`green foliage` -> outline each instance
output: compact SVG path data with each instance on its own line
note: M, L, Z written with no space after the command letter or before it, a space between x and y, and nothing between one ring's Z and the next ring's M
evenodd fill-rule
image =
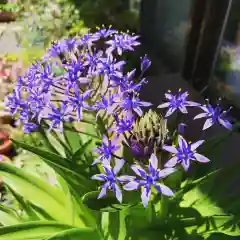
M118 1L100 0L81 0L83 1L72 0L79 9L81 17L85 23L89 28L93 28L99 26L103 24L107 25L111 25L115 28L121 30L128 30L136 32L139 26L139 22L138 15L133 11L129 7L129 1L122 1L116 0Z
M16 12L20 11L20 7L17 3L13 3L7 2L9 3L1 4L0 5L0 12L11 12L18 13Z
M235 236L240 236L239 214L227 211L212 200L212 195L215 194L212 188L215 180L228 172L234 173L235 166L224 169L219 169L204 176L196 177L183 181L181 185L174 182L185 178L182 173L167 179L177 190L175 197L169 199L154 195L149 208L144 208L139 202L140 192L124 192L123 204L119 204L111 194L102 199L97 199L99 193L97 183L88 179L97 172L95 167L91 166L94 156L92 152L99 142L99 137L105 130L102 124L103 120L96 121L95 117L88 116L80 126L67 125L63 135L55 133L50 134L43 130L20 140L13 140L15 145L25 150L33 158L38 158L55 171L57 181L52 185L40 175L30 173L29 168L21 169L5 164L0 164L0 173L4 178L8 190L13 196L18 204L10 206L4 204L0 205L0 222L4 227L0 227L0 239L8 240L35 239L43 240L67 239L74 240L82 239L135 240L148 240L153 239L157 236L161 239L168 240L172 239L201 240L209 239L213 236L217 236L217 239L230 239ZM223 142L223 135L211 140L205 150L212 148ZM223 194L217 196L227 203L229 198ZM231 204L237 204L237 198ZM58 141L58 148L54 145ZM33 138L30 142L27 138ZM36 141L35 145L30 145Z
M72 3L66 0L56 0L52 1L44 0L37 1L33 0L22 0L20 5L22 6L21 10L18 16L19 21L21 21L24 27L24 31L20 36L20 44L26 48L37 46L41 48L45 48L53 41L72 34L83 34L87 31L82 20L81 22L79 15L79 12Z

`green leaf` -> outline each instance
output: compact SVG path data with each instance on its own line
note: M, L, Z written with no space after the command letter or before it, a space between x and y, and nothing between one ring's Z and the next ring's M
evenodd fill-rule
M28 217L28 219L29 221L40 220L39 216L36 213L31 207L32 206L28 203L30 202L25 201L22 196L21 196L16 193L9 187L7 187L9 191L13 194L14 198L15 198L21 207L22 210L24 210Z
M75 133L76 132L82 134L82 139L86 141L87 140L89 140L89 136L90 137L96 140L101 140L101 138L95 133L96 131L94 127L90 127L92 128L89 130L85 127L87 126L82 126L81 129L77 129L77 130L71 127L65 127L65 131L71 131ZM85 130L82 130L83 129Z
M73 153L77 151L81 146L82 139L81 138L79 133L65 130L65 129L64 127L64 131L63 133L67 143L70 148L72 152Z
M21 222L20 221L20 220L16 213L10 208L6 207L7 206L0 205L0 223L5 226L9 225L13 225Z
M12 139L13 143L14 143L18 146L22 148L39 156L45 159L50 159L55 162L60 163L64 166L65 165L67 160L61 156L57 154L50 152L34 146L29 145L19 141Z
M72 157L73 161L75 161L81 158L81 157L91 144L92 143L92 139L89 140L82 145L73 155Z
M200 235L207 236L211 235L213 233L222 233L231 236L240 236L240 224L239 219L235 219L234 216L227 215L223 215L221 216L216 216L206 217L204 223L200 226L198 227L197 231Z
M106 211L106 208L111 211L117 211L117 209L111 207L115 204L119 204L115 196L109 196L109 195L103 198L99 199L98 200L99 191L91 191L93 192L89 192L82 197L82 202L89 208L93 210L104 211Z
M45 210L49 215L55 219L67 224L72 222L72 217L70 213L69 215L69 210L66 206L65 201L67 201L66 197L60 189L50 185L46 182L30 174L22 169L17 168L8 164L2 163L0 166L0 175L4 177L4 182L15 192L20 195L26 200L39 207ZM85 226L82 220L75 216L75 220L76 226Z
M74 228L71 226L62 224L54 222L42 221L35 221L33 222L29 222L10 226L4 227L0 227L0 240L42 240L47 238L59 232L69 229Z
M125 209L130 207L139 203L139 193L134 191L130 192L125 192L124 195L123 203L120 204L113 193L110 192L103 198L98 199L99 191L91 191L93 192L89 192L82 197L82 200L85 205L89 208L93 210L102 211L113 212Z
M72 229L61 232L52 237L47 238L47 240L81 240L79 239L100 240L101 238L101 237L97 232L97 231L93 229L87 228L79 229L81 228L74 228L76 229Z
M101 220L101 224L102 232L104 235L104 239L115 239L122 240L126 239L127 231L126 226L125 219L127 215L127 211L126 211L122 210L124 211L112 212L106 212L102 213Z
M82 171L80 169L78 174L78 169L74 169L76 170L76 172L70 169L60 165L54 162L45 159L45 162L50 166L61 176L66 180L68 184L77 189L80 195L85 193L94 189L95 185L93 181L90 181L87 177L86 173L85 173Z
M49 132L51 133L46 133L46 138L47 136L48 140L50 143L57 151L61 156L66 157L70 156L72 152L70 146L66 143L65 142L64 136L54 131Z

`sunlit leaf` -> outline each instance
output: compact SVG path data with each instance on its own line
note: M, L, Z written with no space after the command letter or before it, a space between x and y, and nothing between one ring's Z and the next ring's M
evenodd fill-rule
M0 206L0 223L5 226L9 225L13 225L21 222L20 221L20 220L16 213L11 209L5 206L1 205Z
M4 227L0 227L0 240L42 240L47 238L59 232L69 229L74 228L70 226L54 222L40 221L35 221L33 222L29 222L10 226Z
M83 239L96 240L100 240L102 239L101 236L96 230L88 228L81 229L77 228L73 229L70 229L59 233L51 237L47 238L47 240L78 240Z
M55 219L67 224L72 222L72 217L69 213L69 209L66 208L65 202L67 200L63 193L60 189L50 185L46 182L28 173L22 169L19 169L8 164L1 163L0 166L0 175L4 177L4 182L15 192L26 200L39 207L43 209L51 216ZM75 224L78 226L85 226L81 219L79 219L75 214Z

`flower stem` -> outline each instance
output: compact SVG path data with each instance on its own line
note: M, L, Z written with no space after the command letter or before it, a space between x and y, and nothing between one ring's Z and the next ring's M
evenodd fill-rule
M161 219L165 219L167 217L168 211L168 197L167 197L163 195L161 196L160 205L160 213L159 215Z

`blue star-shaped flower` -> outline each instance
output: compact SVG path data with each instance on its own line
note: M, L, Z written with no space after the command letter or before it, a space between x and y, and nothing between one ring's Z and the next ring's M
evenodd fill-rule
M121 118L116 114L115 113L115 118L116 126L108 130L111 131L116 131L118 135L119 134L122 134L126 132L130 132L132 130L134 121L135 121L135 118L124 116Z
M109 82L109 80L114 78L116 77L121 78L123 74L122 72L123 66L127 63L124 61L118 61L118 62L111 56L107 57L109 58L100 58L99 62L98 60L97 70L96 72L101 75L103 75L104 79L103 84L106 86L108 86Z
M137 41L137 38L139 38L139 36L132 36L128 34L115 34L113 38L105 43L109 45L110 45L107 49L106 51L107 55L111 55L111 53L115 50L117 51L118 55L122 55L123 52L128 50L129 51L134 51L134 48L132 48L141 44Z
M99 40L99 36L89 33L86 34L80 39L79 44L84 47L88 48L92 46L93 45L95 41Z
M75 111L76 109L77 116L77 120L80 122L82 118L83 110L89 110L91 109L89 105L85 102L90 95L92 91L91 89L86 91L82 94L81 94L79 89L77 88L75 88L74 96L71 96L71 94L68 98L68 103L69 101L70 105L74 110Z
M147 208L151 193L151 188L154 187L160 193L167 196L173 196L174 194L170 188L161 183L159 183L160 180L166 177L175 171L175 168L166 168L162 170L158 169L158 161L157 157L153 154L152 154L149 160L148 172L145 171L141 166L137 165L132 165L132 169L136 174L142 178L141 180L135 179L131 181L129 181L125 186L124 184L123 189L129 191L134 190L138 190L140 187L142 191L141 197L143 206Z
M168 102L162 104L157 107L160 108L168 108L168 110L166 114L165 113L165 117L168 117L173 114L176 110L181 110L179 111L185 114L188 113L186 107L193 106L197 106L201 105L195 102L189 101L188 102L187 98L189 94L186 92L182 93L181 90L182 89L179 89L179 93L175 95L174 95L170 93L166 93L165 96L168 101Z
M100 101L96 101L95 105L93 107L97 112L98 110L96 117L98 117L98 116L103 109L104 112L105 110L107 114L113 114L114 109L116 104L116 100L118 97L119 96L115 94L111 94L109 93L107 97L105 96L101 96L101 100Z
M103 27L99 29L98 27L98 31L95 33L93 34L99 38L107 38L113 34L116 33L116 30L114 30L109 27L110 28Z
M98 199L103 197L107 194L107 190L112 190L115 195L117 199L121 204L122 200L122 194L120 189L119 186L120 183L132 180L134 178L130 176L123 176L117 177L117 175L123 166L125 162L123 159L117 159L116 162L115 167L112 169L110 165L104 165L103 167L105 171L105 174L97 174L92 177L92 179L106 182L107 183L103 184L101 191L98 197Z
M72 109L72 108L68 106L66 102L63 102L60 108L58 108L52 104L49 105L51 111L48 115L48 120L50 120L50 127L49 131L50 131L54 128L56 130L60 132L63 132L63 122L72 122L73 119L71 114L73 110Z
M204 106L200 106L200 107L204 112L205 113L201 113L194 117L194 119L207 118L207 119L203 127L203 130L205 130L209 128L215 124L218 123L224 127L230 130L232 129L232 125L228 119L226 118L229 116L227 116L231 108L230 107L227 111L223 111L218 103L214 109L208 102L208 104Z
M203 145L204 140L201 140L196 142L192 144L188 143L187 142L183 137L179 135L178 138L178 147L165 145L164 144L163 149L173 154L173 156L165 165L165 167L173 167L177 165L179 163L181 163L185 171L189 170L190 165L190 161L196 161L204 163L209 162L210 160L204 156L196 152L196 150L202 143Z
M107 163L111 160L111 158L114 153L115 152L120 149L120 146L118 144L118 139L116 136L113 140L109 140L107 136L105 135L103 135L102 144L102 146L94 150L94 152L97 152L100 156L91 164L93 165L100 162Z
M123 110L129 114L129 116L133 114L134 111L138 116L142 116L143 115L143 111L142 111L141 107L148 107L152 105L153 104L148 102L142 101L140 101L139 97L138 97L133 94L133 96L127 96L122 98L119 103L122 110Z

